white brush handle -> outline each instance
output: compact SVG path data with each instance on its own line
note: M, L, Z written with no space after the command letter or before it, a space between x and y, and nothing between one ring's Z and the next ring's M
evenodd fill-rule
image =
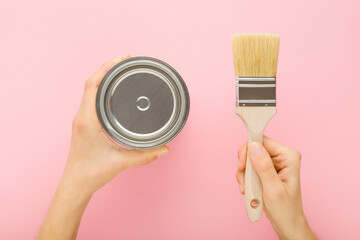
M253 142L258 142L262 143L263 138L263 134L265 127L270 119L276 114L276 107L237 107L236 114L240 116L244 123L247 129L248 135L248 146ZM261 182L258 175L253 167L248 154L247 159L245 173L245 198L247 214L250 221L256 222L261 218L263 209L262 188ZM256 206L255 206L251 203L256 203Z

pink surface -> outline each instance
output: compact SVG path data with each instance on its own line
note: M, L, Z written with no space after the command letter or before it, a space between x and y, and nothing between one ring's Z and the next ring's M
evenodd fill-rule
M127 170L94 195L84 215L78 237L84 239L275 239L276 237L265 215L256 225L247 220L243 198L239 192L235 177L237 148L248 138L241 120L234 114L235 86L230 35L239 32L273 32L281 35L277 93L278 103L278 114L267 127L266 134L301 151L303 158L301 179L305 212L314 231L322 239L360 239L359 151L360 119L359 101L360 81L357 71L360 65L360 4L359 0L315 1L262 0L248 1L144 1L47 1L0 1L0 16L1 135L0 142L0 239L33 239L37 234L47 210L66 161L70 138L72 119L79 106L85 81L102 63L121 54L144 55L160 58L175 67L185 79L191 95L191 110L187 124L178 137L170 143L171 153L165 157L148 166Z

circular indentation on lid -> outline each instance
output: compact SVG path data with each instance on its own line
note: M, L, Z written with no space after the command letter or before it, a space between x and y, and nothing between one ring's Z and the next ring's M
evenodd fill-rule
M145 111L149 109L150 105L150 101L146 96L142 96L138 98L137 101L137 106L138 110L143 111Z

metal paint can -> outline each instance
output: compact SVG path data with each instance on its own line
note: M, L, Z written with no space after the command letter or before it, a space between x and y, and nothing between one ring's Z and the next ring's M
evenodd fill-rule
M189 94L185 83L180 75L176 70L166 63L160 60L149 57L134 57L125 60L117 64L107 72L101 82L97 91L96 102L96 109L98 118L103 130L114 143L132 149L136 149L143 150L157 148L166 144L176 137L185 124L189 113L190 103Z

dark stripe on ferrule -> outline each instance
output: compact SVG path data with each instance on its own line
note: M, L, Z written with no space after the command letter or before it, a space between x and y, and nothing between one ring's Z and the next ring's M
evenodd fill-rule
M263 88L257 87L251 88L253 87L238 87L238 92L239 96L238 100L263 100L261 99L269 100L273 99L274 101L276 98L276 92L275 87L269 87Z

